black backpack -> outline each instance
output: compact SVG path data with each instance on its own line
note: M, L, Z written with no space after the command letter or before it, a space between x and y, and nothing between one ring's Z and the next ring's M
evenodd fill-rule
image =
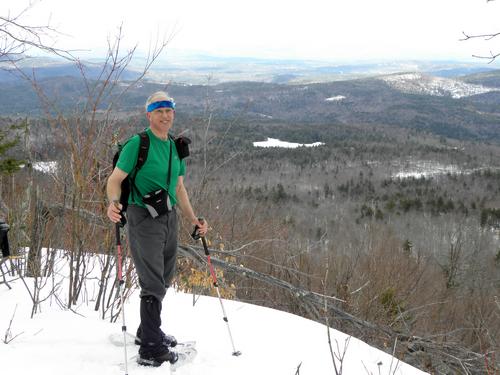
M127 177L122 181L121 186L121 193L119 202L122 206L122 210L124 213L127 209L129 196L131 192L131 189L135 187L134 181L138 171L144 164L147 158L150 144L150 140L148 135L145 131L138 133L140 139L140 143L137 161L135 167ZM127 143L130 139L130 138L122 144L118 144L118 150L113 157L113 171L115 167L119 158L121 152L123 148Z
M149 136L145 130L137 134L140 136L140 142L138 156L135 168L131 172L121 183L121 193L119 202L122 206L122 212L125 212L128 206L128 202L129 196L133 188L135 188L135 178L139 170L145 163L147 159L150 143ZM180 136L175 138L170 135L168 136L174 141L178 155L181 160L188 156L189 156L189 145L191 142L189 138ZM130 138L122 144L118 144L118 150L113 157L113 170L114 170L122 150L125 145L130 139Z
M9 226L7 223L0 221L0 247L2 252L2 256L5 258L10 257L10 251L7 232L9 231Z

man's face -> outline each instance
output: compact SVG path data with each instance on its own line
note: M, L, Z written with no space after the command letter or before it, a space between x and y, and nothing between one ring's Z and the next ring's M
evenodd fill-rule
M147 113L147 117L150 123L151 128L159 132L160 133L165 134L169 131L172 126L175 114L174 110L170 108L159 108Z

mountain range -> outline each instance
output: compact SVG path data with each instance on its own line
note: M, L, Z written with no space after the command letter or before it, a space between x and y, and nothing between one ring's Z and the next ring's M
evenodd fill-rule
M296 124L383 126L416 130L457 139L500 141L498 104L500 104L500 70L477 63L447 62L417 62L329 65L316 62L274 61L251 59L186 59L182 65L179 61L153 68L143 82L127 91L120 101L120 110L134 112L141 110L145 97L155 90L166 89L176 98L178 112L195 116L204 114L208 100L213 111L220 118L244 117L247 122ZM25 72L35 72L38 83L60 108L74 108L81 103L86 89L81 78L81 70L67 63L63 64L38 59L34 68L25 63ZM20 116L41 114L41 106L29 83L16 77L12 71L0 70L2 93L0 100L0 115ZM98 77L101 68L97 62L85 65L85 76L91 81ZM120 76L124 82L132 80L139 75L136 62ZM294 139L299 142L313 142L317 139ZM203 75L206 84L197 83ZM104 100L103 109L109 103Z
M347 63L338 63L326 61L304 60L278 60L242 57L224 57L173 52L165 58L157 60L150 68L147 77L150 81L193 84L216 84L225 82L246 81L277 83L296 83L326 82L352 79L403 72L420 72L434 76L451 78L497 70L499 65L485 64L478 60L466 61L447 60L429 61L408 60L404 61L366 61ZM72 62L48 57L28 57L17 64L19 68L30 75L34 68L38 79L59 76L81 77L81 71ZM123 72L122 79L133 79L139 75L147 63L147 57L135 57ZM88 78L98 78L103 59L89 59L81 63L85 68L85 73ZM0 63L0 82L10 81L16 79L9 71L9 64Z

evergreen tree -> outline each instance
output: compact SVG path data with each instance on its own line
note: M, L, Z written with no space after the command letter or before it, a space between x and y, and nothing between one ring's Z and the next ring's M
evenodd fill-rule
M25 119L22 124L18 125L12 125L7 127L7 129L0 129L0 174L4 175L8 175L12 174L20 169L24 161L13 157L9 155L9 151L16 146L19 142L19 136L16 134L13 138L11 133L15 133L19 129L27 127L27 122Z

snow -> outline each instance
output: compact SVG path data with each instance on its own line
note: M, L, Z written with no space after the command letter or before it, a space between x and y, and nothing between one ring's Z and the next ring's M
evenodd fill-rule
M57 169L57 162L55 161L50 161L46 162L35 162L32 167L36 170L46 173L50 174L51 173L56 173Z
M394 88L403 92L417 94L424 94L436 96L449 96L455 99L476 95L498 90L494 88L486 87L482 85L470 84L459 80L439 77L435 77L419 73L401 73L384 76L380 78Z
M410 167L396 173L392 175L392 178L399 178L403 179L408 178L419 178L423 177L428 178L435 177L441 175L448 174L458 174L464 172L458 166L454 165L446 165L442 164L432 161L415 161L417 162L412 162Z
M253 146L256 147L262 147L266 148L271 147L292 148L305 147L314 147L324 145L324 143L320 142L316 142L309 144L294 143L290 142L282 141L278 139L271 138L267 138L267 141L253 142Z
M33 162L33 168L34 169L41 172L49 174L52 174L57 172L58 165L57 161L49 161L43 162L45 161L41 161L37 162ZM21 168L23 168L26 166L22 163Z
M325 101L331 102L335 102L344 100L346 97L342 95L338 95L336 96L330 97L325 99Z
M262 113L257 113L258 116L262 118L271 119L273 119L273 116L264 114Z
M169 289L163 305L162 318L164 332L175 335L179 341L196 340L198 353L194 361L177 369L175 375L251 375L260 374L287 375L294 374L300 364L300 375L318 375L334 373L327 338L327 328L322 324L284 312L230 300L223 300L236 348L243 353L238 357L231 356L233 351L218 298L201 296L194 305L192 295ZM92 279L87 286L87 302L74 307L72 311L62 309L53 296L43 302L41 311L31 319L31 299L23 283L18 278L10 281L10 291L5 284L0 284L0 298L2 305L0 312L0 339L3 340L11 319L11 342L7 344L0 340L0 357L2 361L2 374L68 375L108 375L125 374L124 363L124 348L111 344L110 335L121 335L121 317L116 324L100 319L100 312L93 311ZM343 349L347 341L347 351L343 364L344 374L382 374L419 375L424 373L355 338L351 338L340 332L330 329L335 349L337 344ZM159 368L142 367L136 364L134 357L137 353L137 348L130 341L127 347L129 375L172 374L169 364L164 364ZM139 323L139 298L136 290L125 303L126 323L129 332L134 332ZM67 272L60 268L56 272L56 279ZM34 281L27 279L27 285L32 286ZM96 275L101 271L95 266Z
M436 178L440 176L448 174L453 175L469 175L475 172L490 168L481 167L475 168L465 169L453 164L444 164L430 160L408 160L403 163L398 162L394 164L400 171L391 174L391 178L395 179L416 178ZM497 170L497 168L493 168L493 170Z

